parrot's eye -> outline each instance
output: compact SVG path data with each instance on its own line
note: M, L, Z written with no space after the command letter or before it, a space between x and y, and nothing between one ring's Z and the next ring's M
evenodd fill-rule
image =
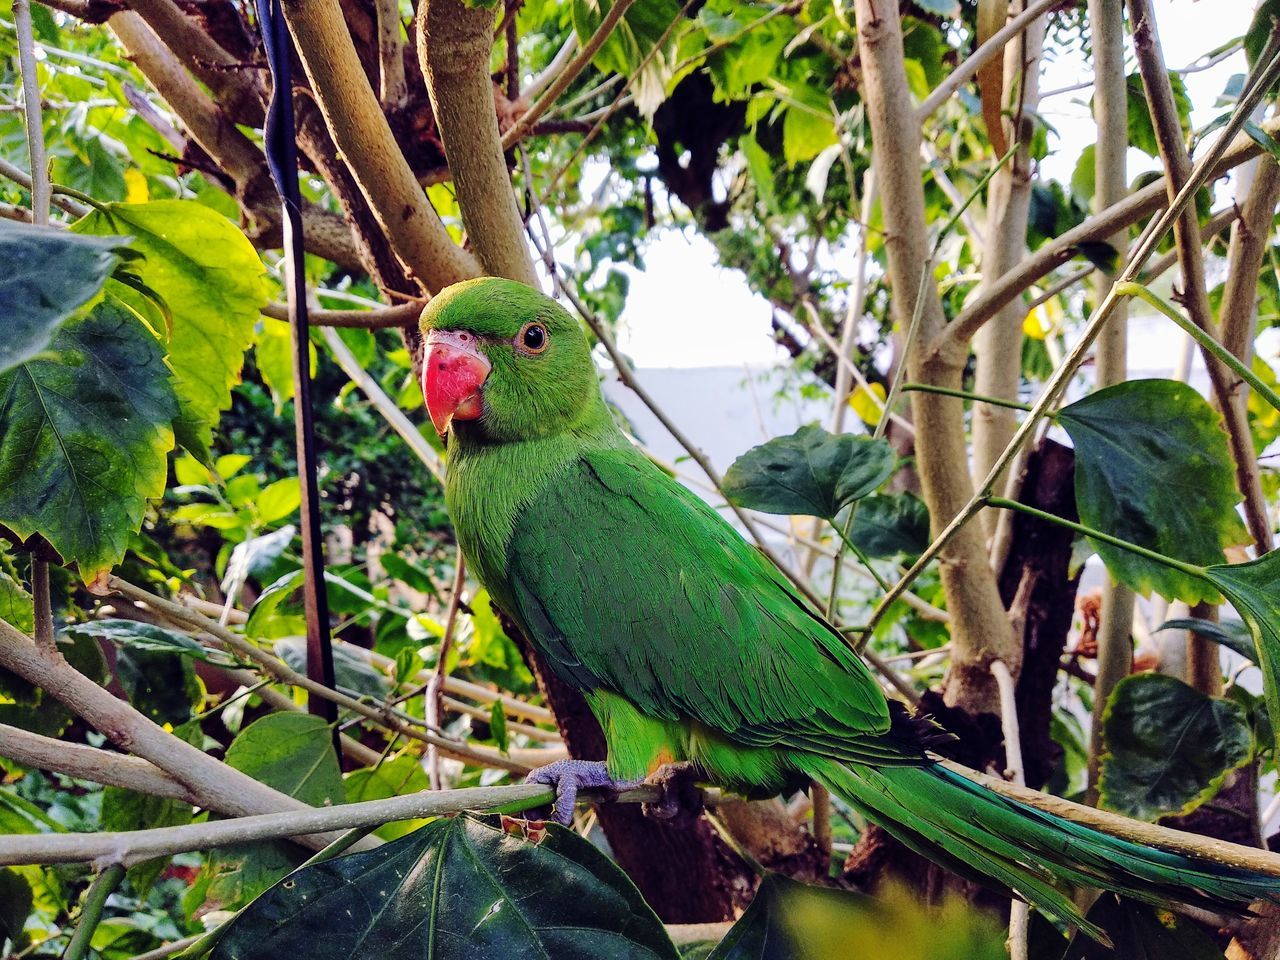
M546 349L548 342L548 335L544 326L540 323L532 322L524 325L517 337L517 341L525 351L535 354L542 353Z

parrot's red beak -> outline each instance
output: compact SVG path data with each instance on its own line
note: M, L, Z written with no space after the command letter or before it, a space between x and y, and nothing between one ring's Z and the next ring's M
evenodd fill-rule
M428 352L422 375L425 403L434 427L441 436L445 436L452 420L476 420L483 412L482 387L491 369L490 362L479 349L476 337L469 332L431 330L426 340Z

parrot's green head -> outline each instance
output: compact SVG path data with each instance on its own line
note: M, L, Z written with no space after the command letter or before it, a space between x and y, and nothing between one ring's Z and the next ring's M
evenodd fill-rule
M554 300L525 285L504 279L482 278L459 283L442 290L424 309L421 320L427 351L423 367L423 392L432 422L442 436L453 426L455 435L465 442L498 443L523 441L554 435L580 426L604 410L589 344L578 322Z

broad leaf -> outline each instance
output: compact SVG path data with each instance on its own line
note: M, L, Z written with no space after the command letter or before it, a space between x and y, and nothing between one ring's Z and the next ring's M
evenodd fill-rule
M1272 552L1250 563L1211 566L1206 575L1226 596L1252 634L1256 651L1256 659L1263 673L1265 697L1272 726L1280 746L1280 552Z
M406 754L382 762L376 766L353 771L344 778L345 797L348 803L353 803L405 795L430 789L430 781L417 757ZM383 840L392 840L405 835L423 825L424 820L398 821L385 824L374 831Z
M901 555L914 556L923 552L930 542L930 525L927 507L918 497L910 493L894 494L872 494L859 503L849 539L870 558L888 558Z
M0 869L0 949L8 941L15 952L25 945L24 925L28 915L31 911L33 899L31 888L26 879L12 869Z
M123 242L119 240L76 236L61 228L32 226L0 220L0 260L5 266L0 278L0 373L35 356L46 348L59 325L100 290L115 265L115 251Z
M1253 755L1253 739L1244 707L1231 701L1207 696L1173 677L1148 672L1127 677L1115 687L1103 717L1104 754L1101 760L1100 799L1103 806L1137 819L1154 820L1162 816L1186 814L1216 794L1230 772L1246 764Z
M518 957L553 957L557 960L676 960L677 954L660 922L618 867L588 841L558 826L518 828L514 822L463 815L436 820L414 833L373 850L341 857L300 870L259 898L236 919L213 952L214 960L264 960L283 956L327 960L374 957L380 960L506 960Z
M1242 622L1222 622L1196 618L1177 618L1165 622L1158 627L1158 631L1170 629L1191 631L1224 647L1255 663L1259 660L1257 648L1250 627Z
M191 637L153 625L120 619L107 619L68 626L64 633L77 639L107 640L116 645L115 673L130 703L156 723L177 726L191 719L192 711L202 698L202 689L196 678L191 661L197 659L226 666L236 666L237 662L215 651L209 651Z
M765 875L751 904L706 960L830 960L834 958L872 958L891 957L895 960L1001 960L1005 955L1002 932L991 921L956 898L948 901L939 909L926 908L908 894L895 893L878 900L841 890L806 885L776 874Z
M34 615L33 600L22 585L1 568L0 571L0 618L29 636L34 630Z
M1160 909L1104 892L1087 914L1087 919L1106 931L1113 942L1111 948L1080 932L1073 938L1061 960L1221 960L1222 952L1194 921L1167 910Z
M815 425L807 425L790 435L773 439L750 450L737 459L724 476L725 496L738 505L768 513L809 515L831 520L846 506L873 491L892 475L897 465L896 456L887 441L845 434L836 436Z
M252 245L232 222L202 203L186 200L163 200L136 204L114 203L83 218L72 228L81 233L131 236L130 246L146 259L133 267L143 283L161 297L174 317L168 357L182 413L174 426L181 444L206 462L213 427L230 403L230 388L238 382L245 352L253 340L258 315L267 298L264 267Z
M57 360L34 359L0 376L0 523L22 539L39 532L67 562L76 562L86 583L111 568L124 554L131 535L139 529L148 500L163 494L166 478L166 453L173 445L172 421L178 409L160 345L133 315L116 302L107 299L86 317L65 323L50 343Z
M1074 441L1076 460L1075 483L1078 514L1086 525L1170 557L1200 566L1223 562L1223 548L1248 540L1235 508L1240 498L1220 415L1191 386L1170 380L1136 380L1099 390L1059 411L1058 420ZM1203 580L1114 546L1093 542L1112 575L1146 596L1152 592L1191 603L1218 600L1217 592Z
M121 648L147 652L181 656L225 667L237 667L245 664L226 653L205 647L189 635L155 625L131 620L109 618L70 625L64 629L67 635L92 637L108 640Z
M381 700L389 692L391 684L386 674L347 647L335 645L333 652L335 682L337 686L357 696L365 696ZM300 673L306 673L307 654L305 637L286 637L275 641L274 652L291 667Z
M632 84L637 109L648 119L652 119L654 112L666 97L666 86L673 73L675 44L680 32L667 30L681 15L680 4L675 0L641 0L632 4L596 54L593 62L600 70L634 77ZM613 0L573 0L571 8L574 29L583 43L596 32L604 16L613 5Z
M343 802L345 795L330 728L320 717L301 713L273 713L259 719L241 731L227 750L225 760L229 765L278 790L316 807ZM214 878L208 894L229 908L247 903L300 864L302 855L296 847L280 841L220 848L211 852L207 868Z

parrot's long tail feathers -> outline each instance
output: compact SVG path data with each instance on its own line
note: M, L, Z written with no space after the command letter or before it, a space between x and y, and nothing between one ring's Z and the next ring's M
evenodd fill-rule
M1098 887L1157 904L1175 901L1240 912L1258 900L1280 901L1280 878L1165 851L1120 839L1000 795L939 764L916 767L849 767L832 760L814 758L805 764L811 776L919 853L991 879L1064 922L1072 922L1096 937L1102 933L1085 922L1064 886Z

